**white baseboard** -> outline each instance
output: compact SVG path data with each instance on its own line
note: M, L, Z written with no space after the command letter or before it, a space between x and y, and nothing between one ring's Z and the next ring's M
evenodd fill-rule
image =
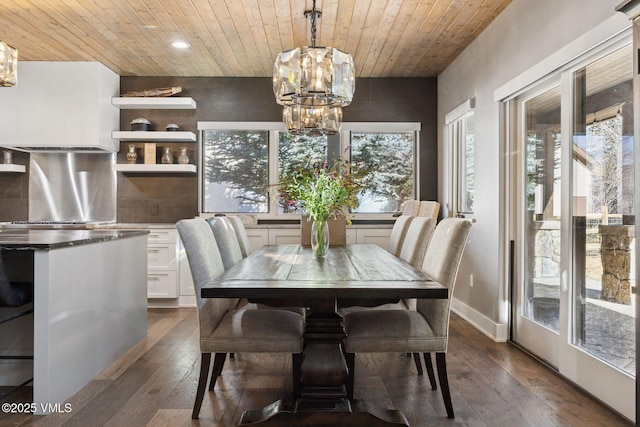
M176 308L180 307L178 298L163 299L161 298L148 298L147 303L147 308Z
M177 298L171 299L148 298L147 308L168 308L191 307L196 307L197 305L196 299L195 295L181 295Z
M504 342L508 341L508 324L497 323L487 317L483 314L455 298L452 299L452 311L475 327L477 329L495 342Z
M196 295L181 295L179 298L179 306L182 307L197 307Z

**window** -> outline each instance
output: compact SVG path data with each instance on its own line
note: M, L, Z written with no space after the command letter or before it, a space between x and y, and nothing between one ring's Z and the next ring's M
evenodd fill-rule
M200 179L200 212L204 214L219 213L248 213L270 216L293 213L280 204L272 186L276 184L283 175L297 167L310 167L330 162L341 153L343 159L352 163L353 172L362 174L365 188L360 197L360 206L354 214L390 214L399 212L404 201L417 198L418 144L419 123L344 123L340 138L295 136L285 133L281 122L199 122L198 127L201 132Z
M321 164L327 161L327 136L322 136L316 137L296 136L283 132L279 132L278 145L278 183L281 177L286 175L299 167L303 168ZM278 204L278 213L291 213L282 204Z
M203 163L202 212L255 213L268 213L268 132L251 130L204 130L202 134L202 151Z
M362 216L388 214L399 214L405 201L419 198L418 176L419 168L419 139L420 123L388 122L352 122L341 125L342 152L349 154L353 172L363 176L364 188L359 197L359 206L354 213Z
M446 121L449 125L449 138L452 149L451 170L451 199L453 203L453 210L455 215L469 216L474 213L475 158L474 103L474 99L469 99L446 116Z
M363 176L364 188L358 197L359 201L359 206L355 212L360 213L380 213L399 212L405 201L415 199L415 132L395 132L393 133L352 133L350 148L352 167L352 171Z

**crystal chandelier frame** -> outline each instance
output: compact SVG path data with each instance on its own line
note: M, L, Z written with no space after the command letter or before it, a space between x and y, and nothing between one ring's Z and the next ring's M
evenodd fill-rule
M283 119L288 133L303 135L332 135L338 132L341 124L342 114L341 107L347 106L351 103L355 89L355 77L354 64L351 55L336 48L316 46L316 21L322 14L316 10L316 1L313 0L313 9L304 13L306 18L311 18L311 45L280 52L274 64L273 89L277 104L284 106Z
M15 86L17 83L17 71L18 53L16 49L1 41L0 42L0 86L5 87Z

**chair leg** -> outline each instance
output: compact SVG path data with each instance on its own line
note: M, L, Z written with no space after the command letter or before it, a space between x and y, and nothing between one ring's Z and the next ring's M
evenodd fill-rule
M355 353L345 353L346 360L348 372L348 377L346 386L347 396L349 400L353 400L354 396L355 362Z
M413 356L416 367L418 374L419 375L423 375L423 371L419 353L413 353Z
M301 382L300 384L301 377L302 353L292 353L292 360L293 370L292 374L293 386L292 390L293 392L293 399L295 400L300 397L301 387Z
M429 352L427 352L423 354L427 371L432 390L436 390L437 386L435 377L434 372L431 355Z
M226 358L227 353L215 353L213 368L209 385L209 391L213 391L214 389L217 378L222 372L223 368Z
M201 353L201 366L197 390L196 397L192 414L192 419L198 419L205 391L211 357L211 353Z
M454 418L454 413L452 405L449 387L448 382L446 366L446 353L436 353L436 360L439 380L442 394L448 418Z

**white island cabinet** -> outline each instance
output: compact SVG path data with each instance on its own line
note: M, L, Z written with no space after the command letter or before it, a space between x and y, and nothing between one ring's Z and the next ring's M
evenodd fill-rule
M147 327L146 296L147 254L147 232L114 230L7 230L0 233L0 250L33 255L34 308L33 337L33 401L37 413L45 413L56 404L64 405L67 400L146 336Z

